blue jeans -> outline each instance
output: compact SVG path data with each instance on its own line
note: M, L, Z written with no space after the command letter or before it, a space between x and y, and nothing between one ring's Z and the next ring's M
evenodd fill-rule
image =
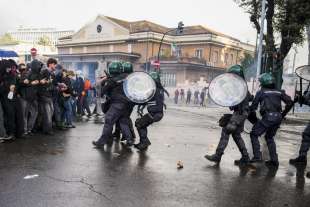
M70 98L71 102L72 112L73 117L76 117L77 113L77 100L74 96L73 98Z
M64 120L66 125L72 125L72 119L73 115L72 108L72 102L71 98L68 98L68 99L64 101L64 105L63 120Z

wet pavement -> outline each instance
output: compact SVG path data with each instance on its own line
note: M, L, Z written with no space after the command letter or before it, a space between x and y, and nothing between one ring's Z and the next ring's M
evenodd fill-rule
M220 129L216 123L222 110L212 109L198 109L194 112L171 106L167 111L163 120L149 129L149 133L152 144L149 150L143 153L125 148L119 143L103 150L94 149L90 142L98 137L102 128L102 123L94 123L94 119L77 122L77 128L61 132L57 132L55 136L38 136L9 143L0 143L0 207L63 207L67 206L82 207L91 206L136 207L191 206L196 207L257 206L264 207L275 206L310 207L310 179L305 177L305 172L310 171L310 166L306 169L298 169L288 164L288 159L295 156L298 150L301 135L280 131L277 136L280 165L278 170L269 170L263 164L259 164L240 168L233 165L233 160L240 158L236 145L231 140L219 166L215 166L203 158L205 154L214 152L220 133ZM177 170L177 161L184 163L184 169ZM243 134L248 146L250 146L248 134ZM267 148L264 144L264 157L268 158ZM39 175L30 179L23 179L28 175ZM290 129L290 126L282 126Z

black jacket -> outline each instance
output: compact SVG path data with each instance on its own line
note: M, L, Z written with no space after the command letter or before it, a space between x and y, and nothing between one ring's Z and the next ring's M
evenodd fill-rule
M267 88L263 88L257 92L251 106L250 105L250 110L253 111L257 110L259 104L260 106L260 112L262 116L269 113L282 113L282 117L283 117L288 113L290 109L293 104L291 97L286 94L284 90L271 89ZM286 103L285 104L285 108L283 112L282 111L282 102Z
M147 104L147 108L148 112L152 115L156 113L163 113L164 105L164 89L161 85L157 84L156 91L154 96Z
M127 74L121 74L120 76L114 77L109 78L105 81L102 83L102 94L106 95L109 99L111 103L122 103L130 105L132 105L132 103L126 96L123 89L123 81L127 76Z
M42 69L40 73L40 80L44 79L48 81L48 83L42 84L40 83L39 89L38 92L40 98L52 98L54 93L55 88L56 88L54 84L55 79L55 75L47 69Z
M17 76L15 74L9 73L4 73L1 75L0 88L0 92L1 98L7 99L8 94L10 91L10 86L13 85L17 86ZM16 97L16 93L14 93L14 95L13 99L17 98Z

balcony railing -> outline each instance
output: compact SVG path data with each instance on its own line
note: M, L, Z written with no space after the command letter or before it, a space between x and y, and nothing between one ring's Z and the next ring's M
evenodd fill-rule
M160 58L160 62L165 63L165 62L176 63L186 63L197 64L209 66L214 67L222 67L220 63L215 64L217 63L210 62L202 58L192 57L183 57L171 56L167 57L165 56L161 56ZM155 60L157 60L157 57L152 57L150 60L150 61Z

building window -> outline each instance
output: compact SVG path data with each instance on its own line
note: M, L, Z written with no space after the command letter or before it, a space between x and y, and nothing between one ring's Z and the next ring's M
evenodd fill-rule
M195 53L195 57L201 59L203 55L203 49L196 49Z
M213 63L218 63L218 51L214 51L213 54Z
M165 56L165 51L162 47L160 51L160 56L163 57Z
M162 72L161 75L161 82L163 86L168 87L175 87L176 85L176 74L174 73Z
M225 65L228 65L228 59L229 57L228 53L225 53L224 61Z
M177 48L176 52L176 56L179 57L183 56L182 55L182 50L179 48Z
M110 52L114 52L114 45L109 45L109 48Z
M234 57L232 53L230 56L231 65L232 64L234 63Z

